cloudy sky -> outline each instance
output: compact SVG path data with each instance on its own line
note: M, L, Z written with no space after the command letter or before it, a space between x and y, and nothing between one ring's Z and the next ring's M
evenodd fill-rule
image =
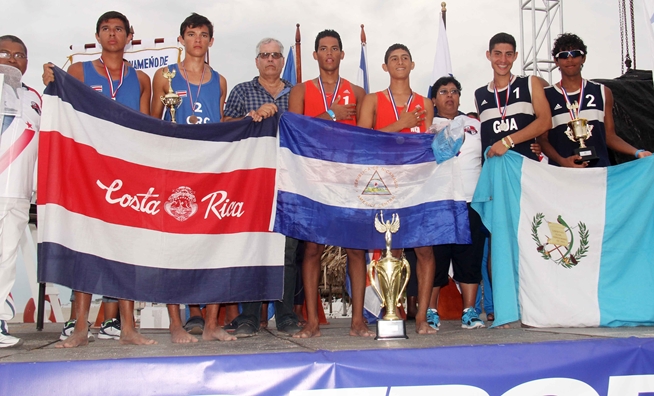
M360 23L366 25L371 89L375 91L387 88L388 76L381 68L384 52L389 45L398 42L405 44L411 49L416 66L412 74L412 87L423 95L430 82L438 30L437 18L440 10L440 0L411 0L403 2L384 0L339 0L319 1L297 0L228 0L187 2L163 0L155 1L130 1L118 0L111 3L70 0L4 0L0 20L0 34L13 34L22 38L28 45L30 65L25 78L27 84L40 89L41 64L49 60L60 66L64 64L71 44L93 43L96 19L104 12L113 9L126 14L135 30L135 38L176 37L181 21L193 11L208 17L215 25L215 42L211 50L211 65L226 77L229 87L252 78L257 73L254 63L255 45L262 37L271 36L280 39L287 48L294 43L295 23L301 23L303 79L317 76L317 65L311 56L315 34L326 28L335 29L342 35L346 56L341 65L341 76L356 82L360 48ZM448 35L454 74L463 84L462 110L473 110L472 92L492 78L490 66L484 55L489 38L501 30L516 36L520 50L519 0L450 0L447 5ZM587 78L614 78L621 74L620 37L617 0L576 0L564 2L563 10L565 31L573 32L584 38L590 53L583 73ZM637 64L639 68L651 68L652 63L642 16L637 15ZM513 69L513 73L521 73L521 66L518 60ZM640 2L636 0L637 13L641 11ZM526 30L531 29L527 19Z

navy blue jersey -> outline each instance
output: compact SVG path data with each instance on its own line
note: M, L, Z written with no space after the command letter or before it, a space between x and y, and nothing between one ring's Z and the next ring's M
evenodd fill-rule
M181 123L192 124L190 117L194 114L197 118L199 123L216 123L221 121L220 108L220 102L221 92L219 75L215 70L211 69L210 78L208 82L202 84L201 87L187 82L177 63L169 66L170 71L176 70L176 74L172 81L172 87L175 93L182 97L182 102L176 111L176 122ZM170 114L166 107L164 115L165 120L170 121ZM194 110L190 109L193 102ZM201 93L198 99L198 91Z
M140 100L141 94L140 85L136 70L125 63L126 69L121 86L119 80L113 80L113 89L117 90L115 100L137 111L140 111ZM99 74L91 61L81 63L83 64L84 83L88 86L110 98L111 96L111 89L106 75Z
M588 124L592 126L591 137L586 141L586 146L594 148L599 159L588 162L590 167L605 167L611 165L606 144L606 136L604 124L605 106L604 85L585 80L584 90L580 108L580 118L588 119ZM567 104L560 87L554 85L544 89L552 114L552 128L548 134L548 140L558 154L565 158L575 154L574 150L580 147L579 143L569 139L565 132L568 128L567 123L572 120ZM579 103L580 89L573 92L567 92L570 101ZM555 162L550 161L555 165L560 165Z
M499 140L528 126L536 118L531 99L531 77L513 76L510 85L498 91L499 100L499 110L494 92L490 84L479 88L475 92L475 102L481 123L481 131L482 153L489 147ZM512 149L526 157L538 161L537 155L532 152L530 146L536 139L532 139L515 145ZM502 132L501 125L501 116L500 109L503 110L506 103L507 87L510 91L504 121L508 126L508 130Z

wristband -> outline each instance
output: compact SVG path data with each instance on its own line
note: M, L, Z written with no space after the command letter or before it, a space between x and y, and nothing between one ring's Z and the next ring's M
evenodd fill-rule
M639 153L646 151L643 149L638 149L635 153L634 155L636 159L637 158L638 158Z
M331 120L336 121L336 117L334 111L330 109L329 109L325 112L333 119Z
M506 136L507 139L510 143L511 147L515 147L514 141L513 140L509 134L508 136Z
M508 149L512 148L511 147L505 140L505 138L502 138L501 141L504 146Z

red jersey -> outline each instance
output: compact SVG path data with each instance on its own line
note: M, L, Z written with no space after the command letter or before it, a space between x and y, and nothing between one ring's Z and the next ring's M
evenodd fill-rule
M393 105L389 98L388 99L384 93L388 91L381 91L376 93L377 97L377 104L375 124L375 129L381 129L397 121L395 114L393 110ZM414 111L419 104L422 109L424 106L424 97L413 92L413 97L409 105L409 111ZM413 128L404 128L399 132L406 133L421 133L426 131L425 121L423 121L415 128L419 128L419 130L412 130ZM397 115L404 111L404 107L396 107Z
M304 115L314 117L326 112L325 103L324 105L322 94L319 88L311 80L302 83L305 85L304 108ZM349 104L356 104L356 97L349 81L341 77L339 87L336 96L340 95L341 99L338 103L342 105ZM353 119L339 120L337 122L356 126L356 117L351 118ZM326 95L326 101L329 104L335 94L331 93Z

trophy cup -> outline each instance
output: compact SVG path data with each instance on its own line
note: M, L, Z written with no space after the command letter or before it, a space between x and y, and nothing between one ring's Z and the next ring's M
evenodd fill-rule
M375 227L377 231L385 234L386 249L381 259L377 261L373 260L368 269L368 274L372 287L382 300L382 305L387 309L383 318L377 322L377 335L374 340L407 339L405 321L396 315L396 307L400 305L400 301L408 283L410 275L410 269L408 261L404 258L400 259L393 257L391 253L391 235L399 230L400 224L399 215L393 214L392 221L384 221L382 212L380 212L379 217L375 216ZM375 281L374 272L376 272L379 284Z
M172 86L172 80L176 74L176 70L170 71L167 67L162 74L164 78L168 79L169 83L169 91L165 95L160 97L163 105L169 109L171 116L171 122L176 123L175 115L176 111L176 108L180 106L182 102L182 98L173 91Z
M581 157L581 160L576 160L575 163L581 163L597 159L598 157L594 147L586 147L585 140L589 139L592 135L592 125L588 125L588 120L579 117L579 106L576 101L572 104L567 106L569 110L573 113L575 118L567 123L568 127L565 132L569 139L579 143L580 147L574 150L575 154Z

